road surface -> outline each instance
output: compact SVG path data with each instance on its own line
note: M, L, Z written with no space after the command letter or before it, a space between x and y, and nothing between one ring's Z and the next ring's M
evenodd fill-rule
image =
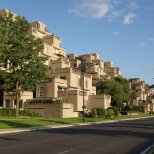
M101 124L85 126L78 126L67 128L60 128L34 131L21 133L7 134L0 135L0 154L138 154L149 146L154 143L154 118L149 118L147 119L134 120L128 121L124 121L112 123Z

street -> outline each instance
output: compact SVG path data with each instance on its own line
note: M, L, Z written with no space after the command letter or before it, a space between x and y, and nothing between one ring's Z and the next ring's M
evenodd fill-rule
M84 126L78 126L67 128L63 128L42 130L20 133L8 134L0 135L0 154L138 154L149 146L154 143L154 118L149 118L147 119L133 120L117 122L113 123L107 123L94 125Z

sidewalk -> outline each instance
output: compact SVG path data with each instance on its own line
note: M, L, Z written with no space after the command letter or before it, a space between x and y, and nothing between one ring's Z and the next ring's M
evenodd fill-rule
M111 120L96 122L83 123L71 124L64 124L58 125L42 126L31 127L23 128L14 128L4 129L0 129L0 135L3 134L16 133L25 132L32 131L43 130L47 129L60 128L70 127L79 126L93 125L106 123L110 123L122 121L132 120L143 119L149 118L153 118L154 116L149 117L136 118L128 119L123 119L115 120Z

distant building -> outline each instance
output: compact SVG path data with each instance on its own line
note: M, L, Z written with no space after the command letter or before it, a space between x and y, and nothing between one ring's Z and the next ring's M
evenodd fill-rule
M132 103L132 105L139 106L144 106L146 110L146 112L153 111L154 111L154 99L153 97L154 93L152 89L151 90L147 84L145 84L145 81L142 81L138 78L132 78L130 79L129 79L133 95L133 97L131 101ZM149 102L147 98L150 97L151 97L151 102Z

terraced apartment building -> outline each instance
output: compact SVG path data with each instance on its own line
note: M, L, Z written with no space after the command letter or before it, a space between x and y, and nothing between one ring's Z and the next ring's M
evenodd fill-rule
M132 105L139 106L144 106L145 110L145 112L154 111L154 99L153 97L154 93L153 89L149 88L149 85L146 84L145 81L141 81L140 78L132 78L130 79L129 79L133 95L131 102L132 102Z
M48 68L48 79L45 80L36 85L35 96L33 92L24 92L21 97L20 104L21 110L26 110L38 112L44 116L49 117L76 117L83 112L83 107L86 113L93 108L98 107L102 107L106 109L110 106L111 100L111 96L107 95L97 95L95 85L98 81L102 81L110 79L115 77L122 76L121 72L119 68L114 66L112 62L106 62L101 59L99 54L97 53L84 54L84 55L71 54L67 55L66 49L61 46L61 38L53 34L48 32L47 25L40 21L36 21L31 23L30 33L36 37L41 38L44 44L44 49L40 52L40 56L45 56L49 59L44 63ZM5 96L3 100L3 107L8 108L16 108L16 97L13 93L9 92L4 94ZM0 15L7 15L10 11L6 9L0 11ZM13 13L14 17L17 15Z
M106 108L110 107L111 97L106 95L96 95L96 88L93 84L93 74L86 71L83 73L80 68L81 64L81 59L80 64L78 68L72 66L71 60L67 57L65 48L61 47L61 38L55 35L48 32L46 24L39 21L36 21L31 23L30 33L35 36L42 39L44 44L44 49L40 52L40 56L47 56L48 58L45 64L48 68L48 79L36 85L36 93L34 97L33 92L24 92L21 97L20 104L20 108L41 113L43 115L49 117L75 117L79 115L79 113L83 111L83 106L85 109L85 111L91 110L94 107L102 107ZM16 108L16 96L11 92L6 93L3 102L3 107L10 108ZM10 11L6 9L0 11L0 15L7 15ZM99 55L95 54L96 55L95 60L100 60ZM17 15L13 13L14 18Z

